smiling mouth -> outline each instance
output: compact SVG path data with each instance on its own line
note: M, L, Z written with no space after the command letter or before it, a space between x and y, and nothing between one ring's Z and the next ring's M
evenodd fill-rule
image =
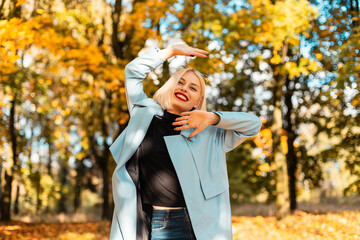
M175 93L176 98L178 98L180 100L185 102L188 101L188 97L185 95L181 93Z

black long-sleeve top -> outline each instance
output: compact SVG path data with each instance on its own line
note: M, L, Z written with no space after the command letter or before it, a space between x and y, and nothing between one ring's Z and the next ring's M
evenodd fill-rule
M163 136L176 135L180 134L180 132L173 129L177 126L171 125L179 116L165 111L162 117L155 115L152 120L145 136L140 146L134 154L132 158L138 158L133 160L138 161L139 165L139 182L141 190L141 197L144 204L168 207L185 207L185 202L179 181L170 157Z

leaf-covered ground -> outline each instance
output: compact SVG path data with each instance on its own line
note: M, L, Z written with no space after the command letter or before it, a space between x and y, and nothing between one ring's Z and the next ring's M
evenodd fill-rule
M55 239L64 240L105 240L109 238L110 226L110 222L106 222L101 222L73 223L53 223L49 224L45 223L31 224L33 223L11 222L10 224L4 225L4 223L0 223L0 239L3 240L51 240Z
M234 240L319 240L360 240L360 212L344 212L323 214L315 215L299 211L292 215L281 221L277 222L275 217L233 217L233 222Z
M360 240L360 212L355 211L314 215L299 211L294 215L288 217L278 223L274 217L233 217L233 222L234 240L315 240L319 239L326 240ZM72 240L72 239L81 240L94 239L99 240L108 239L110 228L110 222L65 223L59 224L54 223L50 224L42 223L34 224L18 222L12 222L8 224L0 223L0 240L17 239L25 239L37 239L42 240L49 239Z

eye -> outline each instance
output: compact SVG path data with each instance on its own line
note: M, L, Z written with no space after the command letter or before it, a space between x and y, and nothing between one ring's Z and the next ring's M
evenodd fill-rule
M192 87L190 89L196 92L198 90L196 88Z
M179 81L178 84L183 85L184 85L183 81Z

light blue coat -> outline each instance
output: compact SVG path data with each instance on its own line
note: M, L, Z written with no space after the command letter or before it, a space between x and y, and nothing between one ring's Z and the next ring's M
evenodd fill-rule
M195 235L198 240L227 240L232 239L232 228L228 178L225 153L233 149L248 138L256 135L260 130L262 124L260 119L253 114L241 112L216 112L221 118L219 124L209 126L192 138L188 138L193 129L182 130L180 135L164 136L166 145L177 174L180 183ZM110 240L136 240L136 218L137 208L136 187L125 167L125 163L131 158L141 143L154 115L163 116L164 110L152 99L147 97L143 90L142 81L148 73L165 61L158 53L159 49L155 47L150 49L127 65L125 69L125 85L129 111L131 116L127 127L119 136L110 147L112 155L117 164L112 177L114 202L115 206L111 229Z

